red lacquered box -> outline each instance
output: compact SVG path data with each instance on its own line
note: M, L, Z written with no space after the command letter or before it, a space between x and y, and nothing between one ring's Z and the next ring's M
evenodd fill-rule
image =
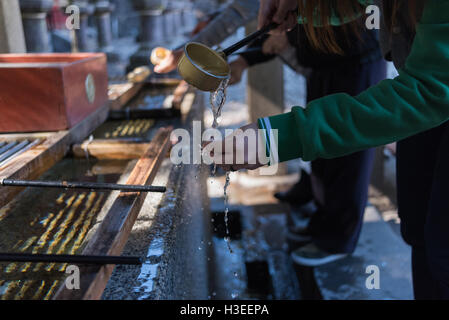
M100 53L81 53L79 54L0 54L0 132L22 132L55 131L70 129L96 110L108 102L107 91L108 83L106 54Z

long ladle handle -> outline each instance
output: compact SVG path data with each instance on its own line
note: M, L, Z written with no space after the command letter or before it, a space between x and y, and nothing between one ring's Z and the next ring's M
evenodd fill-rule
M251 34L245 38L233 45L227 48L222 51L225 55L226 56L228 56L250 43L261 36L278 27L279 26L278 24L273 22L265 27Z

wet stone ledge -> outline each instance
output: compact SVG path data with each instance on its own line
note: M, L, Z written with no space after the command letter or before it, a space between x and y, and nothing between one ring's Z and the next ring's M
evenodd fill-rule
M103 299L207 299L210 290L209 271L211 231L209 220L209 207L206 183L209 172L208 167L190 165L176 166L166 159L158 172L153 185L167 185L168 191L163 195L151 195L147 197L124 250L123 255L135 255L143 257L145 261L142 266L117 266L103 294ZM202 120L204 108L204 98L202 94L197 94L192 110L177 127L190 128L193 120Z

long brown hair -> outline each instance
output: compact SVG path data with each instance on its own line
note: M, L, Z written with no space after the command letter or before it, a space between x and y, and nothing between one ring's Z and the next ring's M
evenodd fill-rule
M342 54L342 50L336 40L336 36L331 24L331 17L335 16L344 21L344 17L348 17L365 16L365 7L360 4L357 0L298 0L299 8L299 14L303 19L305 31L310 42L315 48L326 52ZM387 13L385 20L388 28L392 28L396 22L398 12L399 12L406 1L408 6L412 23L411 28L414 28L416 21L416 2L422 0L390 0L385 2L384 12ZM345 32L352 32L358 36L362 29L360 29L365 27L364 20L358 18L357 20L343 25Z

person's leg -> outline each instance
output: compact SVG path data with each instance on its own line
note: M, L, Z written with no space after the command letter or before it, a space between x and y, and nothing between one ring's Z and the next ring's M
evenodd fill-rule
M312 192L311 177L306 171L300 169L301 175L299 181L295 185L285 192L279 192L274 195L277 199L295 206L301 206L313 200L314 197ZM313 69L306 79L306 97L307 103L313 100L323 96L322 92L328 91L329 82L327 75L329 74Z
M308 203L313 200L312 187L311 189L310 175L304 170L300 169L300 173L301 173L299 181L288 190L284 192L278 192L274 194L275 198L283 202L285 202L295 206L302 206Z
M319 209L312 218L309 226L316 245L323 250L336 253L353 253L359 237L366 205L369 184L374 156L374 150L367 150L336 159L319 159L312 162L312 173L311 177L313 194ZM344 92L352 95L356 95L382 80L386 77L386 65L383 61L337 69L331 72L327 71L314 73L308 84L314 88L308 91L310 101L322 96L335 93Z
M438 160L440 147L445 127L441 127L430 130L398 142L397 151L397 179L398 201L398 211L401 222L401 232L404 239L408 244L412 246L412 264L415 299L431 299L435 297L436 284L431 271L431 266L429 263L427 246L425 234L425 230L432 230L426 225L432 197L437 199L438 191L438 187L434 186L434 181ZM440 212L435 209L439 206L435 202L433 212Z
M360 233L368 195L368 188L370 180L374 155L374 150L370 149L347 156L331 160L320 160L314 161L312 168L312 183L317 200L318 211L311 219L309 226L309 230L312 236L314 243L320 248L330 253L352 253L355 249ZM322 190L322 194L317 193Z
M436 282L433 279L429 266L427 258L427 253L425 248L416 246L412 248L412 272L413 284L414 296L416 300L427 300L436 299L434 294L437 290Z
M433 299L449 299L449 123L442 126L442 137L437 156L437 160L435 169L429 208L425 226L424 234L427 256L427 262L434 285Z

